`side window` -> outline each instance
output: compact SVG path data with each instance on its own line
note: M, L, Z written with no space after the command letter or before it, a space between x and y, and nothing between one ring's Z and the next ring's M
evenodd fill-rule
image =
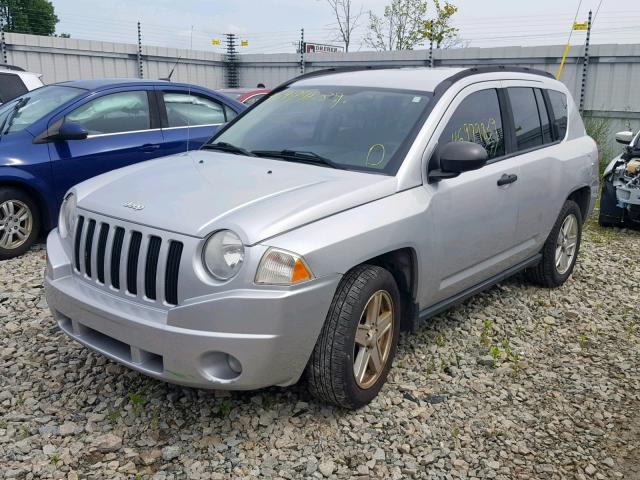
M507 88L507 90L513 114L515 131L516 136L517 150L524 150L542 145L542 130L533 88L523 87Z
M225 122L225 115L223 107L220 103L201 96L184 93L163 92L163 96L167 114L168 124L169 127L178 127L221 124Z
M503 156L505 151L502 120L497 92L494 88L472 93L461 102L444 129L438 141L440 146L453 141L468 141L477 143L483 146L487 151L490 159Z
M27 92L28 90L21 78L17 75L8 73L0 73L0 103L5 103Z
M539 115L542 127L543 141L544 144L551 143L553 140L549 116L544 100L541 89L535 89L536 100L538 107Z
M89 131L90 135L129 132L150 129L150 117L147 91L127 91L106 95L95 99L85 104L66 116L66 121L80 124Z
M235 118L238 114L232 109L226 105L224 105L225 115L227 123L228 122Z
M565 94L554 90L548 90L547 92L549 96L554 118L553 131L557 140L564 139L567 129L567 98Z
M255 95L254 95L245 100L243 103L247 105L251 105L253 104L263 97L266 94L257 94Z

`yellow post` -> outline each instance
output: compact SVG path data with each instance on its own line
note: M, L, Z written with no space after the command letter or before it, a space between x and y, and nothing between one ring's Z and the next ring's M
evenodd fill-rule
M561 76L564 66L570 47L570 43L567 43L567 44L564 51L560 66L556 75L556 79L559 80Z

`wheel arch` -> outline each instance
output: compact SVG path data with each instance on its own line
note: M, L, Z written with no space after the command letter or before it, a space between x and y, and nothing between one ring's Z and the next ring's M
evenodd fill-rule
M375 265L384 268L390 272L394 278L401 294L402 310L401 329L413 331L417 328L418 314L417 296L418 286L418 265L417 254L414 248L410 247L403 247L383 253L368 259L353 267L365 264Z
M588 185L575 190L568 195L567 200L571 200L575 202L579 207L582 215L582 222L585 223L589 212L589 208L591 196L591 189Z

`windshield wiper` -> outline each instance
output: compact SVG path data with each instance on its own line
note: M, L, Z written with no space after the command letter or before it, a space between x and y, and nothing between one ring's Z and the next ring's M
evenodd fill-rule
M230 153L240 154L253 157L257 156L257 155L243 148L224 142L218 142L211 144L205 144L200 148L205 149L214 150L218 150Z
M30 97L24 97L18 100L10 112L5 118L0 127L0 140L4 135L12 126L14 121L17 116L19 110L29 101Z
M314 152L308 151L299 151L287 149L282 150L253 150L252 153L258 156L280 158L289 161L297 161L315 164L319 164L338 169L344 169L344 167L325 157L321 156Z

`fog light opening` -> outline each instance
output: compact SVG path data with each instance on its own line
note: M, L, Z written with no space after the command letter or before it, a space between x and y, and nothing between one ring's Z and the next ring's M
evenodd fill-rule
M242 366L239 360L235 357L225 352L218 352L208 352L201 357L201 371L205 377L214 382L220 382L225 383L236 380L242 373Z
M238 375L242 373L242 367L239 361L233 356L229 354L227 354L227 362L230 369Z

